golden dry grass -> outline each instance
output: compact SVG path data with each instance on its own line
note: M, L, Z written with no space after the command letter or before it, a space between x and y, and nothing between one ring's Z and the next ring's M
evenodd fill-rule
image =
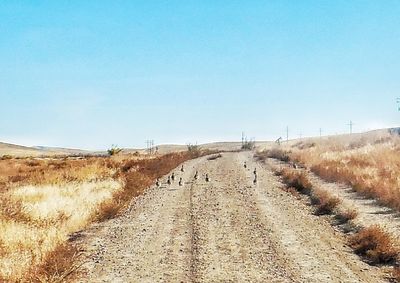
M397 210L400 210L400 171L400 156L398 153L400 149L400 138L396 135L392 135L388 133L381 132L377 134L369 134L350 136L332 137L320 140L316 139L312 139L282 146L279 148L273 148L263 154L263 158L267 157L271 157L286 161L290 160L303 165L308 168L321 177L329 181L340 182L347 184L357 191L365 196L376 199L381 203Z
M122 189L122 183L114 180L110 179L101 181L91 181L53 185L26 185L9 189L1 195L4 196L0 213L0 241L3 247L0 259L0 276L6 280L15 281L27 276L27 271L33 266L40 264L46 256L60 245L66 242L70 233L83 229L93 220L93 216L102 202L111 198L114 193Z

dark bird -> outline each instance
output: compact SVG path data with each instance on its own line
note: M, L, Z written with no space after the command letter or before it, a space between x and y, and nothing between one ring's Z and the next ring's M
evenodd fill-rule
M174 171L171 176L172 181L176 180L175 179Z
M255 185L257 182L257 175L254 176L253 184Z
M244 164L244 168L247 168L247 165L245 161Z
M184 166L182 164L181 168L181 172L184 172Z
M257 173L256 167L253 172L255 176Z
M158 177L156 181L156 186L159 187L160 186L160 182Z
M207 173L205 176L205 181L208 182L209 182L209 177Z
M168 177L167 184L170 185L171 183L171 179L169 175Z
M183 182L181 177L179 181L179 186L182 186Z
M194 179L197 180L198 178L198 172L197 170L194 176Z

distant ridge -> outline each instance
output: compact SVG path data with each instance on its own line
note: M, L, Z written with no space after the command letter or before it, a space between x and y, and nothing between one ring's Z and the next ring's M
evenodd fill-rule
M16 157L26 157L30 156L34 157L62 155L105 155L107 151L90 151L86 150L57 147L37 146L31 147L0 142L0 156L8 155ZM212 142L214 143L199 144L200 149L217 150L239 150L241 147L241 142ZM169 144L165 144L163 145L157 145L158 153L163 154L171 152L187 151L187 145ZM400 135L400 127L391 127L393 128L378 129L360 133L354 133L353 136L359 136L371 134L383 134L387 133ZM146 153L146 149L123 148L123 153L133 153L137 152L142 153ZM270 141L257 141L255 145L259 148L272 143ZM346 136L350 134L342 134L336 136ZM297 140L296 138L291 141Z

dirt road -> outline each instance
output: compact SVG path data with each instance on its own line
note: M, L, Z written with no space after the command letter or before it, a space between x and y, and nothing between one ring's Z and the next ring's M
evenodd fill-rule
M162 188L151 187L146 194L135 201L124 216L94 226L84 233L82 245L87 256L85 266L88 275L79 281L90 282L354 282L384 282L384 276L379 268L369 266L352 253L341 233L334 230L327 221L312 214L311 208L282 191L282 185L268 168L253 161L252 153L224 153L222 157L215 160L208 160L204 157L184 163L185 172L175 169L177 180L168 186L164 178ZM257 168L257 183L253 184L254 176L252 171ZM199 172L199 179L194 181L195 170ZM211 181L206 182L204 176L208 172ZM177 185L180 177L185 183L181 186ZM242 165L247 162L247 169Z

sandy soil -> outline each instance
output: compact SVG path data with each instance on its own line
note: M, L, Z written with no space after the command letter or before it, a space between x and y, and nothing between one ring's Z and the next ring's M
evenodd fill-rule
M79 242L85 253L85 263L86 275L78 281L86 282L384 282L384 275L379 268L370 266L360 260L347 246L344 236L329 225L325 219L313 215L311 208L283 191L282 185L269 168L253 161L252 153L224 153L222 157L211 161L205 157L186 162L184 166L186 172L174 171L178 178L173 184L168 186L164 180L161 188L151 187L145 195L133 201L131 206L123 216L104 223L97 224L81 234ZM253 184L253 169L257 167L257 183ZM199 180L193 180L194 172L199 170ZM204 176L208 172L211 181L206 182ZM183 179L184 185L178 186L179 177ZM245 169L244 162L248 165Z

